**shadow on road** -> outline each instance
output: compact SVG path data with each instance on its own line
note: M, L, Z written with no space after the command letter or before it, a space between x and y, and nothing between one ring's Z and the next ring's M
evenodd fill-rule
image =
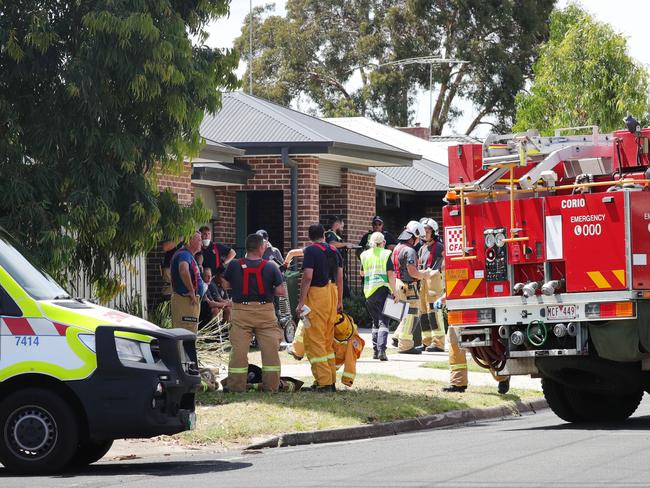
M650 431L650 416L640 416L636 417L632 417L624 421L616 422L594 422L572 423L567 423L558 418L558 424L533 427L528 428L506 429L510 431L532 431L577 430L584 431L597 430L620 431L628 431L641 430Z
M251 467L253 463L218 460L204 460L200 461L172 461L150 462L115 462L108 464L97 464L78 469L68 471L55 477L60 479L90 476L136 476L140 475L153 476L166 476L193 475L232 471ZM0 467L0 478L11 477L15 476Z

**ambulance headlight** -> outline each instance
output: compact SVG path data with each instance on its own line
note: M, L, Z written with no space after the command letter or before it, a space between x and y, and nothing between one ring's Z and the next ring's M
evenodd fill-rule
M115 339L116 348L118 356L121 361L142 362L146 362L144 353L142 347L144 345L148 347L148 345L134 340L117 337Z

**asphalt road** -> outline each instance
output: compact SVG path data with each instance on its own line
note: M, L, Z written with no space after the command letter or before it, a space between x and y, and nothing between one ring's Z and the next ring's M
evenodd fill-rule
M390 437L333 444L262 450L251 453L234 452L209 456L199 453L117 462L103 462L77 472L55 477L31 478L10 477L0 468L1 488L34 487L120 487L127 488L254 487L329 487L507 487L560 486L577 487L619 487L648 486L650 482L650 466L647 449L650 444L650 399L648 395L633 418L621 424L575 427L560 420L549 411L512 419Z

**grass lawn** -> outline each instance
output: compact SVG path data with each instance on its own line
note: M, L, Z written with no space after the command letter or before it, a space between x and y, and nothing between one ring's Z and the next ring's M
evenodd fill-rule
M446 394L441 392L442 383L419 380L406 380L392 376L374 375L359 375L352 389L324 394L305 393L283 394L250 393L240 394L217 392L201 393L198 398L198 420L196 430L180 434L177 438L182 444L219 444L226 446L245 444L272 435L283 433L351 426L409 418L468 408L494 406L509 401L541 397L541 392L514 389L507 395L501 396L496 393L494 387L470 387L465 394Z
M423 363L420 367L427 368L441 369L448 370L449 366L448 362L444 361L434 361L432 362ZM467 364L468 366L468 371L472 372L483 373L489 374L489 370L486 369L479 366L472 360L468 360Z

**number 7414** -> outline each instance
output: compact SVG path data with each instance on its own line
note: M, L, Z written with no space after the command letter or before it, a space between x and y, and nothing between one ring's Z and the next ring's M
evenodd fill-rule
M16 342L15 346L30 347L35 346L39 346L40 342L38 336L16 336L15 338Z

